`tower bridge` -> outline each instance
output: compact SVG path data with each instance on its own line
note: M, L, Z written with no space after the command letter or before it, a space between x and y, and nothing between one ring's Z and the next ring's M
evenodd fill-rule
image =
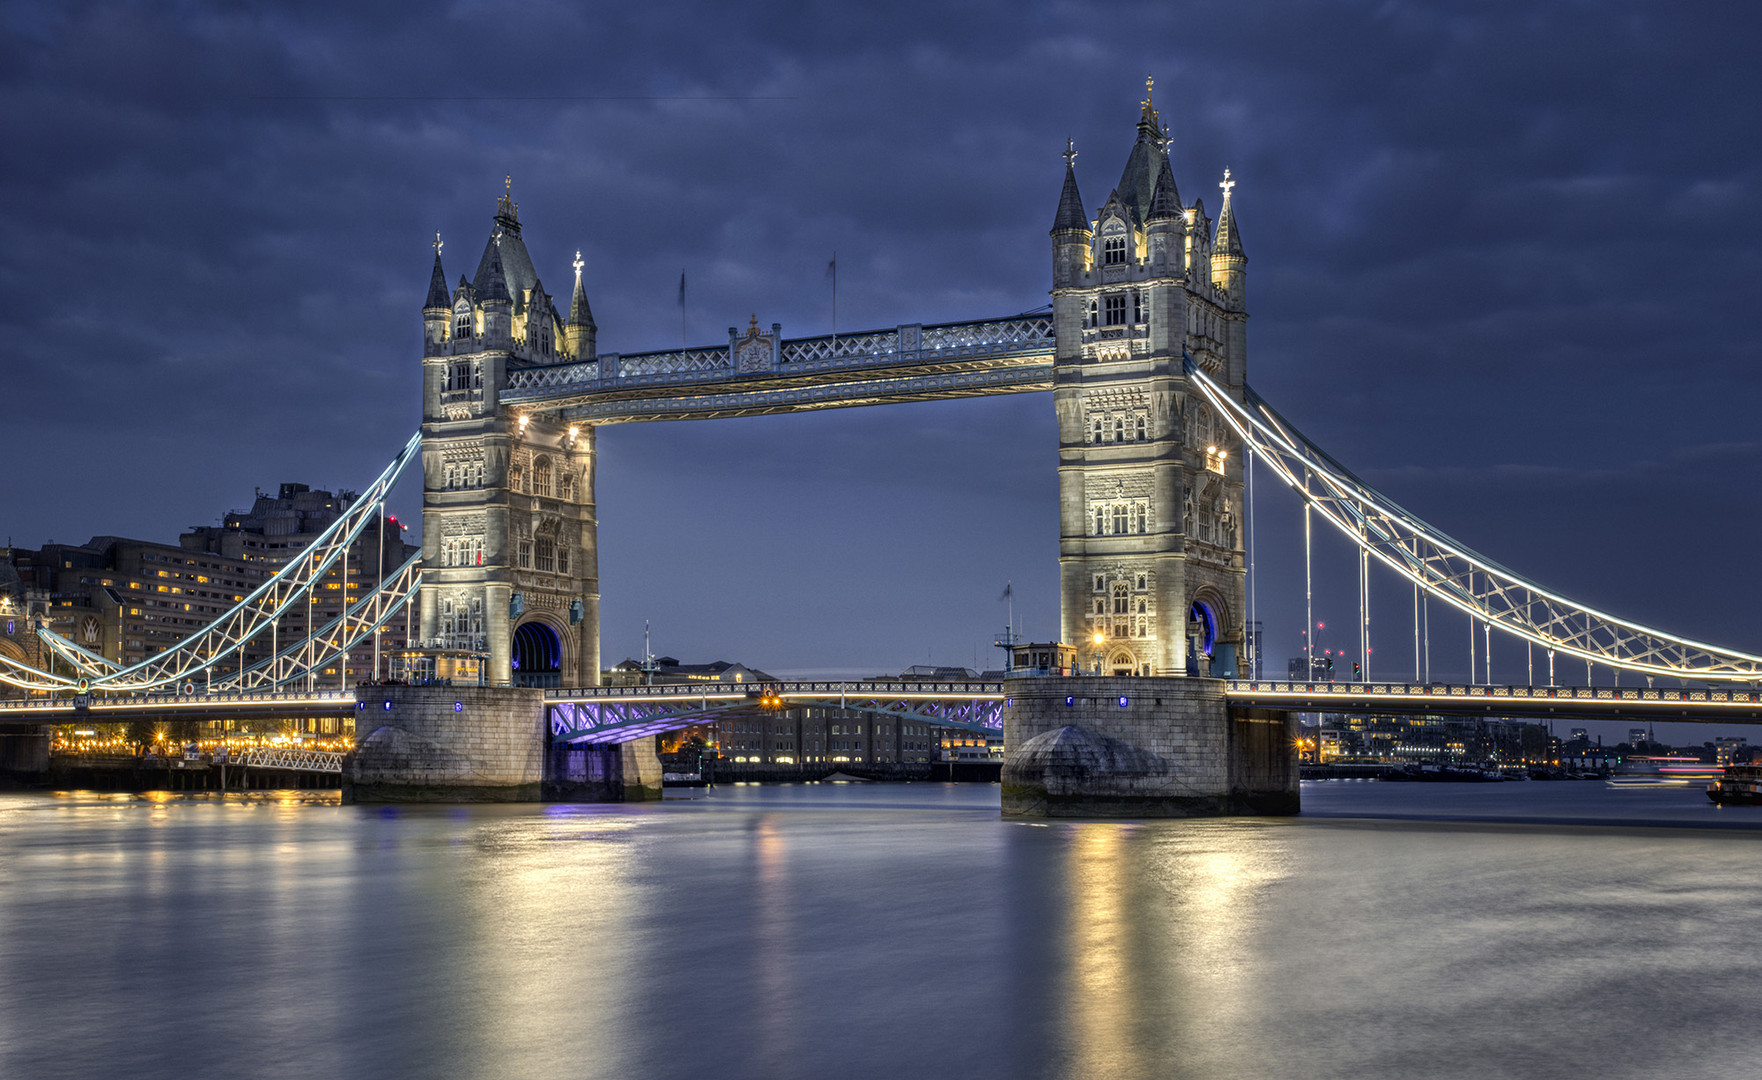
M1083 680L1038 677L927 689L872 683L789 683L777 692L791 704L824 704L1007 733L1006 807L1029 812L1289 812L1297 806L1292 711L1356 709L1756 721L1762 657L1650 629L1576 602L1457 543L1360 480L1255 393L1247 381L1247 258L1227 169L1216 213L1179 193L1166 130L1147 91L1123 172L1096 209L1081 196L1071 144L1050 233L1050 306L1009 316L792 338L752 316L714 345L637 353L601 352L579 253L566 303L546 291L510 189L499 198L475 272L449 285L439 236L422 313L422 428L356 504L307 550L218 620L153 659L126 667L37 627L51 661L39 666L0 646L0 681L41 696L0 714L51 715L76 693L93 709L197 710L247 705L237 696L313 689L313 675L420 599L420 642L482 660L485 688L366 687L356 690L358 777L372 775L378 791L496 792L535 798L547 746L608 747L601 788L643 789L652 759L630 749L642 736L752 706L739 695L600 688L597 429L610 424L745 416L1008 393L1050 392L1058 439L1060 638L1092 657ZM1495 629L1545 656L1548 686L1495 687L1490 669L1469 688L1414 683L1299 684L1243 681L1239 664L1246 638L1245 478L1250 457L1303 501L1306 541L1315 520L1347 537L1358 554L1362 635L1372 567L1395 574L1422 597L1463 613L1489 644ZM423 553L331 624L289 643L276 637L280 616L301 602L382 509L392 485L417 462L423 488ZM1562 688L1557 661L1643 676L1646 689Z

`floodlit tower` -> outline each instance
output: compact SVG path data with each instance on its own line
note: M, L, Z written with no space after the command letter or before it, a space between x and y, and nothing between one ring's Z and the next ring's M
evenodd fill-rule
M1224 207L1215 237L1201 201L1183 206L1168 155L1169 142L1148 86L1124 174L1092 220L1084 210L1074 170L1075 149L1067 142L1065 179L1052 230L1056 405L1060 443L1062 633L1085 670L1138 675L1235 675L1246 619L1242 538L1242 464L1240 447L1223 422L1188 388L1184 356L1240 396L1245 376L1245 266L1226 177Z
M484 655L485 681L496 685L595 685L599 670L597 544L594 492L595 433L592 426L563 424L538 413L515 413L499 400L509 372L593 357L593 332L578 261L571 325L565 327L544 289L523 241L510 189L500 198L477 274L447 297L438 254L423 313L425 336L422 448L424 471L422 622L420 640L425 646Z

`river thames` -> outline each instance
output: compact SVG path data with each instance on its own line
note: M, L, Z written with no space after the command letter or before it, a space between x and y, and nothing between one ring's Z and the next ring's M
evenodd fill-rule
M341 807L332 793L187 798L83 794L0 796L0 1076L13 1077L911 1077L1722 1077L1756 1074L1757 971L1762 970L1762 809L1714 808L1698 788L1614 788L1587 782L1438 785L1305 782L1303 817L1130 823L1032 823L1000 820L995 785L733 786L648 806Z

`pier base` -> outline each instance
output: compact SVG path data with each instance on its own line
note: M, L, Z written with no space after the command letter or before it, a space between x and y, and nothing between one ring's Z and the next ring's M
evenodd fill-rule
M357 688L355 750L345 768L342 791L344 802L536 802L542 799L546 737L543 690L465 686L368 685Z
M1221 680L1197 678L1105 677L1027 677L1005 681L1004 729L1007 752L1002 774L1002 810L1006 816L1121 818L1296 814L1300 808L1295 718L1281 711L1230 709Z
M344 769L343 802L619 802L661 798L662 769L653 738L602 746L550 746L544 692L537 689L432 686L376 685L357 689L355 750Z

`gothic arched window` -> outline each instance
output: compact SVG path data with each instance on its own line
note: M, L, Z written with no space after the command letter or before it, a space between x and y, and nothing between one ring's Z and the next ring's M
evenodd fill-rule
M1116 417L1113 424L1113 441L1117 442L1121 442L1125 441L1125 432L1126 430L1124 420Z
M1126 254L1126 240L1124 236L1115 235L1106 237L1103 242L1104 264L1109 265L1123 264L1127 261Z
M555 567L555 547L553 539L546 535L541 535L536 538L536 550L535 569L544 572L552 572Z
M1097 507L1095 511L1095 535L1099 536L1104 534L1105 530L1105 508Z
M1147 419L1141 416L1136 419L1135 430L1135 438L1141 441L1147 439Z
M538 457L534 464L532 494L548 497L552 496L552 466L551 459L547 457Z
M1092 443L1098 445L1103 442L1103 420L1098 417L1094 419L1092 427Z

